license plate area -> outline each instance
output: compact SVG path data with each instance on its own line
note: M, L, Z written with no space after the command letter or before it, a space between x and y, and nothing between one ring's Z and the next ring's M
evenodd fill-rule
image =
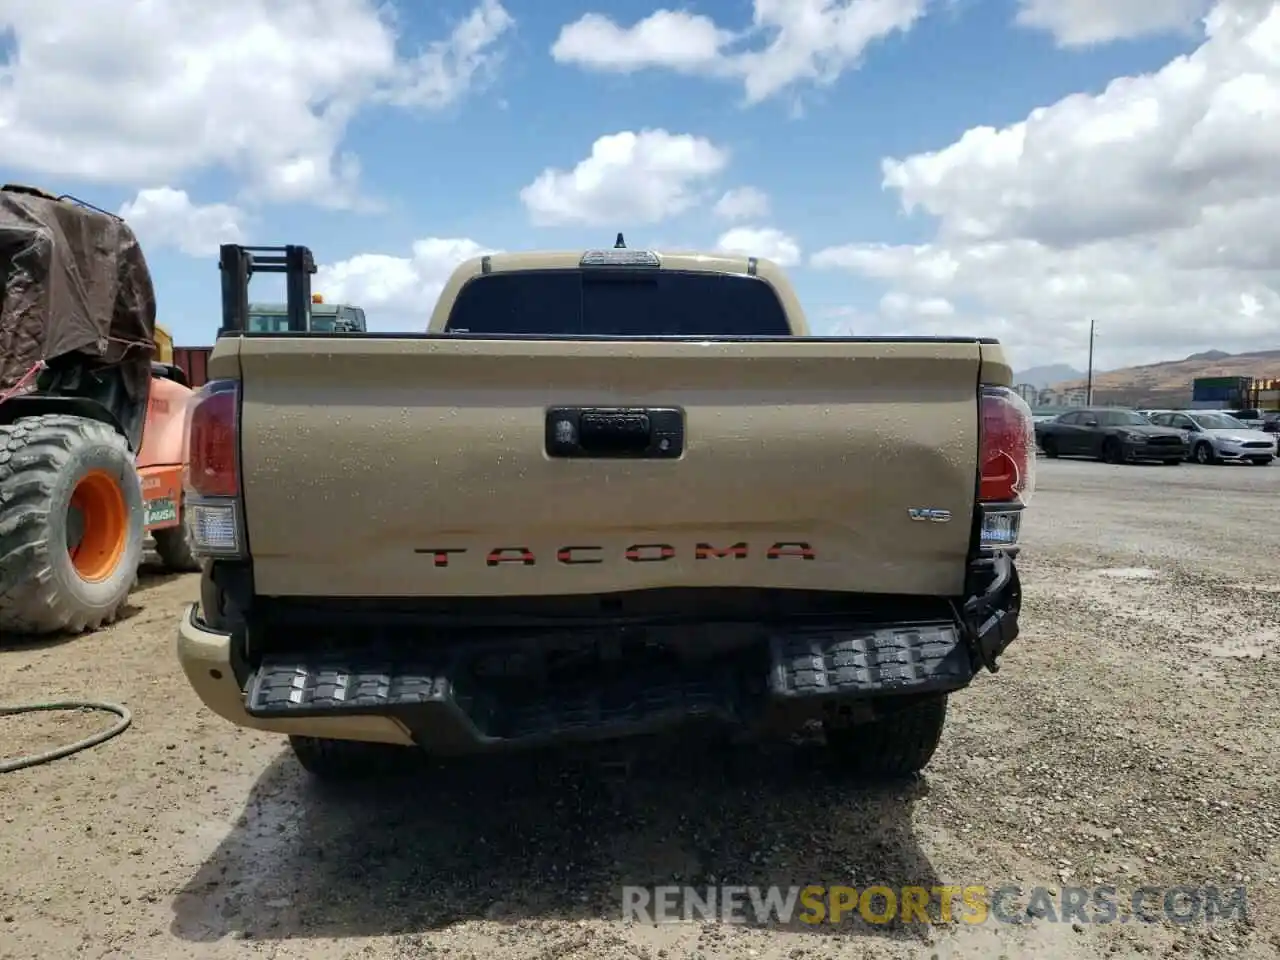
M169 523L175 523L178 519L178 510L176 502L170 498L158 498L144 502L144 526L149 527L160 524Z

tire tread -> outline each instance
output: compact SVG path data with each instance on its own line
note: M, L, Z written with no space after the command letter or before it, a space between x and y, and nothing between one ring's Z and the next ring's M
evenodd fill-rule
M156 553L165 569L174 572L197 572L201 569L199 563L193 554L186 532L185 521L180 507L178 525L154 531L152 535L154 540Z
M873 779L895 780L916 775L927 766L938 746L944 729L947 710L947 695L934 695L904 706L881 718L856 725L827 728L827 741L847 772Z
M87 608L58 588L47 533L52 493L62 473L66 470L76 449L87 443L115 445L132 459L125 439L105 423L63 414L44 414L20 419L0 428L0 633L40 635L60 631L80 632L97 629L116 620L127 598L127 593L106 609Z
M419 756L411 748L392 744L291 735L289 739L291 749L300 765L308 774L320 781L341 782L382 778L394 775L406 769Z

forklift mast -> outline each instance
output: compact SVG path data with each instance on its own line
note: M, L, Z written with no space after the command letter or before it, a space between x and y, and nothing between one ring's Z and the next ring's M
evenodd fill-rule
M317 270L312 252L308 247L300 245L272 246L244 246L236 244L223 244L220 248L219 266L221 273L222 305L222 322L217 336L246 332L249 321L249 285L255 273L285 273L288 325L290 331L305 332L310 329L311 309L311 276Z

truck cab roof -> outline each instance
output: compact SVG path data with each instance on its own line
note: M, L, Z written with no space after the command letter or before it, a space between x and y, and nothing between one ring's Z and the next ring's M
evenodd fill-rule
M810 330L801 305L786 275L776 263L765 258L715 252L613 249L486 253L463 262L449 277L432 313L427 332L653 335L739 335L807 336ZM516 303L520 305L518 325L514 320Z

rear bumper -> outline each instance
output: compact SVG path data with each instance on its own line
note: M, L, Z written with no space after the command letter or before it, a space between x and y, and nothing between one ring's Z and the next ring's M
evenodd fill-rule
M999 655L1017 636L1021 592L1012 558L994 558L989 584L950 620L875 622L784 623L763 628L760 640L696 660L631 660L619 644L616 633L437 646L415 655L358 643L312 656L268 654L253 668L233 662L233 638L202 623L195 603L185 612L179 629L178 654L189 681L201 700L218 715L241 726L290 734L417 745L438 753L466 753L632 736L701 721L737 728L768 727L774 720L819 719L831 713L873 715L889 698L961 690L984 668L995 671Z
M212 630L200 620L198 604L192 603L183 613L177 637L178 658L189 684L206 707L222 718L239 726L271 732L326 738L351 739L407 745L413 745L414 741L408 730L390 716L333 716L261 720L246 713L244 691L237 678L237 665L232 661L232 635Z

